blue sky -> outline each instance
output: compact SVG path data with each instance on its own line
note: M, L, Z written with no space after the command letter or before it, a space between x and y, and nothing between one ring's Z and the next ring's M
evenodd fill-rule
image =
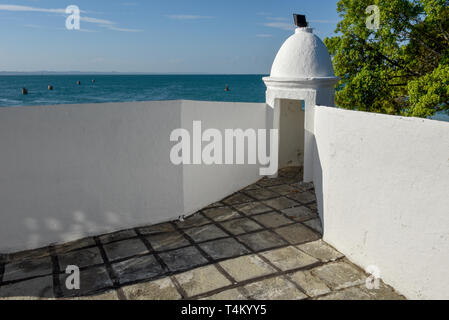
M294 32L292 13L305 13L317 35L322 38L332 35L338 20L336 9L337 0L141 0L61 0L0 1L0 71L73 71L96 72L203 73L269 73L275 54L286 38ZM63 10L70 5L77 5L82 12L81 31L65 29L66 15Z

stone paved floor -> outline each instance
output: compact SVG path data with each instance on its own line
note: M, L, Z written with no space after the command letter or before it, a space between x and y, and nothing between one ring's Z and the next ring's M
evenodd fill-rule
M365 289L366 274L341 254L321 240L321 224L316 212L316 201L312 184L299 183L302 173L300 168L289 168L281 171L278 178L272 179L265 178L237 193L196 213L184 220L131 229L31 251L0 256L0 299L51 299L55 298L112 300L117 299L225 299L235 300L280 299L404 299L383 283L378 290ZM77 265L81 269L81 290L68 290L65 285L67 275L64 271L68 265Z

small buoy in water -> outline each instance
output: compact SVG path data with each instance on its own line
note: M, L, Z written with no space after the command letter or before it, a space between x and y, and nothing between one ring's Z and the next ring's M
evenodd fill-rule
M77 81L77 85L81 85L81 81Z
M48 85L48 90L51 90L49 91L53 90L53 86L52 85Z
M95 79L94 80L93 78L92 83L95 83Z
M28 90L26 88L22 88L22 93L23 95L27 95L28 94Z
M230 91L228 84L227 86L226 84L225 91L229 92L227 91Z

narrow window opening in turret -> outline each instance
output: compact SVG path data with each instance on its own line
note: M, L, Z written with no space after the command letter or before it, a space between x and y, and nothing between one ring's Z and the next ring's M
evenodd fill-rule
M305 104L303 100L280 99L278 102L280 107L279 128L279 163L280 167L304 166L304 140Z

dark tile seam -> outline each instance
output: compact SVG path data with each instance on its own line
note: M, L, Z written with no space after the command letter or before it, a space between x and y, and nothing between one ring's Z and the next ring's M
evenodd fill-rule
M118 278L114 271L100 240L99 237L94 237L94 241L95 241L102 257L109 277L112 282L113 286L117 293L119 300L125 300L127 299L125 295L121 289L120 290L120 286ZM105 289L101 289L101 292L107 292L105 291L109 288L103 288Z
M319 215L317 213L317 217L312 218L301 222L295 220L291 218L280 210L279 210L268 205L264 204L265 205L273 209L273 211L278 213L282 215L293 222L292 224L285 225L280 227L285 227L291 226L295 224L300 224L319 236L319 238L322 238L322 235L314 230L310 227L303 223L304 222L314 219L318 217L319 219ZM286 240L286 239L279 234L274 231L274 229L276 229L281 228L279 227L274 228L268 227L266 227L266 229L281 237L282 239L288 243L290 242ZM239 208L234 207L233 208L233 209L240 213L242 212L238 209ZM304 243L297 243L293 245L299 245ZM258 222L253 219L252 220L254 221L258 223ZM249 219L252 216L248 216ZM303 206L305 205L300 205Z
M4 262L0 262L0 287L2 286L4 273L5 271L5 264Z
M269 260L259 253L256 253L257 256L270 266L279 272L282 272L282 270L269 261ZM293 281L288 277L283 277L285 278L296 287L299 291L303 293L307 296L309 297L309 296L303 288ZM248 217L250 219L260 226L265 227L257 221ZM280 237L287 243L290 243L284 237ZM271 231L279 236L281 236L274 232L274 230L271 230ZM238 211L238 209L234 207L234 209ZM266 228L269 229L273 229L271 228Z
M250 284L277 277L282 276L288 279L288 275L295 273L299 271L308 271L315 268L325 265L325 263L320 262L316 262L316 263L302 267L297 268L285 271L281 271L279 268L275 268L276 272L266 275L249 279L232 284L221 288L215 289L211 291L199 294L190 298L192 299L197 299L210 296L231 289L243 287ZM296 284L295 287L299 287Z
M188 235L182 230L178 228L178 232L180 232L200 253L206 260L215 266L222 275L232 283L233 283L237 281L232 277L220 266L216 263L216 259L213 258L204 250ZM177 228L177 226L174 227Z
M318 267L328 264L342 261L346 257L339 258L333 261L322 262L320 261L306 266L293 269L285 271L283 271L274 265L268 260L262 256L258 253L256 255L271 266L276 272L266 275L242 281L232 286L228 286L220 288L210 292L203 293L192 298L199 299L209 297L213 295L230 289L238 288L244 289L244 286L261 281L268 279L277 277L282 276L291 283L299 290L307 296L306 300L307 299L315 298L317 297L311 297L306 293L304 289L293 281L289 276L299 271L310 271ZM322 278L315 276L322 281L332 290L330 286ZM247 298L249 296L246 290L243 290ZM324 295L327 295L335 291L335 289L329 293ZM271 249L266 251L272 251ZM344 290L345 288L338 290Z
M266 251L278 249L290 246L289 242L282 239L285 243L280 245L268 248L266 248L259 250L255 250L239 239L239 237L246 235L255 234L260 232L269 231L271 231L269 229L265 227L262 229L257 230L250 232L245 233L238 235L234 235L227 230L222 226L221 227L220 222L215 222L213 219L206 217L207 219L211 220L213 224L229 235L230 236L228 237L233 239L242 245L248 250L251 252L248 254L241 255L239 256L243 256ZM226 259L219 259L219 261L227 260L229 258L224 258ZM224 222L230 221L232 220L227 220ZM238 256L237 256L233 258L240 257Z
M55 298L59 298L63 296L63 292L62 291L60 282L59 275L61 272L58 258L55 252L54 246L50 246L49 249L51 259L52 263L52 269L53 271L52 275L53 281L53 293Z
M50 276L53 276L53 271L52 269L51 273L47 273L34 276L30 277L13 280L7 281L2 282L2 285L7 285L14 284L27 281ZM53 266L52 264L52 268L53 270Z
M182 300L184 300L188 298L188 294L187 293L182 287L179 282L174 275L170 275L169 277L173 284L174 284L175 288L180 295Z
M271 228L273 227L265 227L256 220L251 218L252 217L248 217L248 218L264 228L260 229L255 232L245 233L239 236L247 235L248 234L266 231L268 231L280 238L285 242L290 245L299 245L305 243L298 243L292 244L280 234L275 231L275 229L287 227L292 226L298 224L304 225L296 221L290 224L285 225L281 227ZM311 230L315 233L317 233L307 226L306 227ZM279 211L276 212L283 214L281 215L286 216ZM237 211L240 211L236 208L233 208ZM321 238L323 236L319 235L320 239ZM305 242L309 242L311 241L307 241ZM288 218L291 220L293 219Z
M205 218L212 220L215 225L223 231L231 236L231 237L251 252L247 255L255 254L269 265L279 272L283 272L274 265L267 259L261 255L261 251L257 252L251 248L242 241L228 231L223 227L216 222L211 219L207 217ZM299 291L303 293L308 297L304 289L287 277L283 277L285 278L296 287ZM247 297L249 296L247 291L241 285L242 289L241 293ZM287 245L280 246L281 248L286 247L290 247L289 242L282 238ZM278 248L272 248L265 250L268 251L275 250ZM227 273L217 262L216 264L226 273ZM233 288L226 288L226 289L216 292L217 293ZM263 229L256 231L261 233ZM238 282L234 280L233 284ZM318 266L313 264L312 267ZM255 222L260 225L256 220ZM248 234L247 232L242 235ZM201 214L205 215L201 211ZM261 227L264 228L264 226ZM231 259L233 258L228 258Z
M134 230L140 239L145 245L151 254L152 253L154 254L153 255L161 267L164 275L168 275L168 276L174 285L176 290L180 294L181 298L186 298L187 296L186 292L185 291L181 286L175 277L173 277L170 273L170 271L167 265L159 255L154 249L149 240L142 234L138 228L135 228Z

